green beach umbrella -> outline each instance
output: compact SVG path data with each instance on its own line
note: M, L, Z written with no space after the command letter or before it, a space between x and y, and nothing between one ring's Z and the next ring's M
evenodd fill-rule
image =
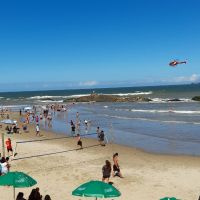
M174 197L165 197L159 200L181 200Z
M13 186L14 192L14 200L15 200L15 188L19 188L30 187L38 183L32 178L26 174L22 172L8 172L6 175L0 176L0 186Z
M83 184L77 188L72 192L72 195L77 196L91 197L100 198L108 198L119 197L121 194L115 187L109 184L105 183L101 181L90 181L88 182Z

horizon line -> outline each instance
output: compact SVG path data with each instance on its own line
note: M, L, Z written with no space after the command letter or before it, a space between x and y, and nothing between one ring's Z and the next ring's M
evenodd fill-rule
M75 90L90 90L101 89L105 89L122 88L131 88L148 87L160 87L165 86L163 87L172 86L176 86L193 85L199 85L200 83L188 83L176 84L172 83L174 84L167 84L151 85L145 85L141 86L143 85L133 86L121 86L117 87L113 86L112 88L112 86L108 87L107 86L103 87L104 86L100 87L86 88L75 88L57 89L39 90L23 90L7 91L0 91L0 93L14 93L23 92L21 93L30 92L45 92L58 91Z

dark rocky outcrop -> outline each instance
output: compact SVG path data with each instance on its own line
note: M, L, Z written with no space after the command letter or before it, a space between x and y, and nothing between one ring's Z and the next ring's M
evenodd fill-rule
M43 98L40 100L45 101L55 101L55 99L49 98Z
M63 101L66 102L147 102L151 101L151 99L141 96L123 96L123 97L115 95L106 95L96 94L92 94L88 96L85 96L77 98L67 99Z
M195 101L200 101L200 96L196 96L191 99Z
M179 99L169 99L168 102L178 102L182 100Z

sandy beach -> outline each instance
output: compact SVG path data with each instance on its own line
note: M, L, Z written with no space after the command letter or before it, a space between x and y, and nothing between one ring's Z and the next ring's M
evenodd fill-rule
M168 196L174 196L183 200L197 200L200 193L199 184L200 186L200 158L189 156L177 156L153 154L136 149L114 144L108 144L104 147L100 146L97 140L82 138L84 150L77 150L77 138L65 138L63 139L40 141L28 143L18 144L16 149L17 155L14 160L10 161L11 167L11 171L21 171L28 174L39 182L35 187L39 187L42 195L49 194L53 200L64 200L87 199L72 196L71 192L82 183L92 180L101 180L102 176L102 167L107 159L111 161L113 153L119 152L119 161L122 172L125 178L111 177L110 181L114 182L114 186L119 189L122 194L118 199L123 200L140 200L144 199L153 200L158 200L163 197ZM62 135L42 130L41 131L42 137L35 137L35 125L29 125L29 133L15 134L5 134L5 139L10 137L12 141L13 147L20 141L62 137ZM11 200L13 197L13 189L10 187L0 187L0 200ZM20 191L24 193L27 200L32 188L20 188L16 190L16 194ZM14 117L19 121L19 116L15 112ZM5 132L5 125L1 128L1 132Z

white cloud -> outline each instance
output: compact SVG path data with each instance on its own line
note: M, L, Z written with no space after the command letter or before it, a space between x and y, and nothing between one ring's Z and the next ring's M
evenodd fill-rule
M184 82L196 82L200 81L200 75L198 74L193 74L190 76L184 76L176 77L174 81L179 83Z
M98 84L98 82L96 81L84 81L86 82L81 82L80 81L79 86L87 86L85 87L90 86L94 86Z

